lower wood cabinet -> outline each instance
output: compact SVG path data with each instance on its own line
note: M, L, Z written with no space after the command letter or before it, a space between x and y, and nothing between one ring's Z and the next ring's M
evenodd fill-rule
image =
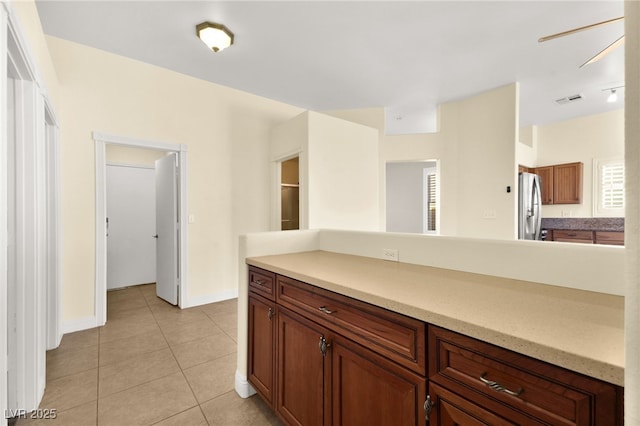
M248 301L249 305L248 314L249 335L248 344L248 378L256 390L270 407L274 407L275 377L275 338L276 334L275 303L254 294L250 293Z
M277 378L278 376L276 411L280 418L290 425L319 425L330 424L331 377L330 373L332 356L328 355L328 330L303 317L283 308L279 308L278 313ZM327 346L324 351L320 345L323 341Z
M250 277L260 277L260 286L249 287L248 380L264 400L286 425L383 426L419 426L488 425L619 426L623 424L623 389L619 387L438 327L288 278L250 267L254 270Z
M441 426L459 426L457 425L474 426L488 425L497 426L514 426L519 424L507 420L484 408L473 403L457 394L430 382L429 387L429 399L431 404L429 406L429 424Z
M417 426L426 424L422 407L426 397L426 325L422 322L285 277L275 276L274 300L263 297L265 284L270 288L269 272L250 267L250 277L261 277L261 286L249 286L248 380L263 399L286 425L318 425Z
M422 406L426 398L426 379L365 348L337 335L332 342L331 350L332 368L332 424L345 426L356 425L385 425L412 426L425 424Z
M444 408L453 413L455 409L462 412L455 415L477 416L479 406L488 414L482 414L483 420L497 416L492 422L479 424L614 426L623 424L622 409L622 388L456 333L434 326L429 326L429 376L430 386L436 393L431 399L436 401L444 398L452 408ZM435 413L433 418L447 418L448 414L438 413L437 409L444 404L440 402L434 406ZM445 422L437 424L453 424Z

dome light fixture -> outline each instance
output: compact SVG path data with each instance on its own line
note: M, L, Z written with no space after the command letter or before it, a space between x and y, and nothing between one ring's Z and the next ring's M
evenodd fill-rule
M196 27L196 34L207 46L215 52L218 52L232 45L234 40L234 34L225 26L221 24L209 22L199 23Z

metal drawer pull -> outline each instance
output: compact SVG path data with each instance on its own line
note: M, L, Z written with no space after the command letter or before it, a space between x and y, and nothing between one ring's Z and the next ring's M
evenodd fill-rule
M268 319L271 320L274 316L275 314L273 308L269 307L268 310Z
M519 396L524 390L522 387L515 392L508 389L496 382L491 380L485 379L486 373L485 371L479 378L483 383L487 385L495 391L502 392L515 397Z
M431 413L434 406L435 405L433 401L431 400L430 395L427 395L427 397L423 407L424 408L425 416L426 421L429 422Z
M262 286L266 283L262 280L253 280L252 283L260 286Z
M326 314L333 314L335 311L330 310L325 307L326 306L322 306L318 308L320 311Z

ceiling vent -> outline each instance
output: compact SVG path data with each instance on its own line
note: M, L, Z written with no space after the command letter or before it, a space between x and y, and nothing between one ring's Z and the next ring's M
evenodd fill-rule
M555 100L556 103L560 105L576 102L583 99L583 95L579 94L569 96L558 99Z

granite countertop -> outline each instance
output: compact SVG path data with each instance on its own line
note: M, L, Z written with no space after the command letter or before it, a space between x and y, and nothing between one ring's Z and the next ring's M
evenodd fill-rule
M624 218L542 218L541 223L541 229L547 229L570 230L601 231L616 231L620 232L624 231Z
M593 377L618 385L624 384L624 297L477 274L323 251L297 253L247 258L247 263L397 312Z

